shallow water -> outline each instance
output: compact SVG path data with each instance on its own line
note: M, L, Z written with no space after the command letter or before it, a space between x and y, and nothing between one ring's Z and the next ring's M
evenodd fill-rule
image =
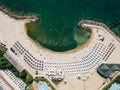
M27 25L28 29L28 34L31 38L37 42L38 42L43 46L52 50L57 51L64 51L72 49L82 45L87 41L89 37L87 33L77 28L77 24L80 20L85 19L90 19L100 21L106 23L104 24L109 24L118 20L120 20L120 4L119 6L120 0L0 0L0 4L4 6L11 11L13 11L17 13L18 14L24 15L25 14L35 14L39 16L40 17L40 21L39 23L29 24ZM120 36L120 32L119 28L113 30L116 31Z

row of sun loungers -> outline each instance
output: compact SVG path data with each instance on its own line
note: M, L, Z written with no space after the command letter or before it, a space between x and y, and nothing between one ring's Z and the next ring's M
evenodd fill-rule
M1 78L0 80L0 87L4 90L11 90L5 83Z
M26 84L19 78L15 76L12 72L7 69L2 71L5 72L6 75L18 86L20 90L26 90Z
M59 67L57 68L61 68L66 72L68 73L66 74L73 75L86 75L90 74L90 70L91 71L93 67L95 67L102 61L104 61L108 59L108 58L114 50L115 48L114 44L111 43L107 46L104 45L103 42L100 41L100 42L94 44L93 48L92 46L91 48L87 53L86 51L82 58L79 58L79 60L75 62L76 61L65 63L67 62L53 63L49 62L45 62L45 67L48 68L52 67L56 68Z
M104 42L100 41L96 42L93 46L89 47L88 51L84 52L84 55L83 53L82 58L78 56L78 60L76 61L66 62L61 60L61 62L56 62L56 63L51 61L51 62L48 61L38 60L28 51L17 41L13 46L14 49L15 47L15 51L19 54L23 55L23 60L32 68L36 70L43 70L44 68L48 69L52 67L55 68L60 68L66 72L68 73L66 74L73 75L86 75L90 74L90 73L94 66L95 67L102 61L106 61L114 50L115 49L115 45L112 43L107 44L109 45L105 45Z
M14 55L23 55L23 60L32 68L36 70L43 70L43 64L44 62L40 60L37 60L34 56L29 53L30 52L26 50L20 43L20 42L17 41L13 46L12 48L14 51L14 52L18 53Z

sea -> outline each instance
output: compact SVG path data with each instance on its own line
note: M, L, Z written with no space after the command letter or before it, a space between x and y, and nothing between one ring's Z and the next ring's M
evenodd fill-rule
M27 32L28 36L32 39L38 44L43 47L56 52L63 52L75 49L76 48L80 47L86 43L89 40L90 36L90 32L89 32L78 27L77 24L80 20L87 19L94 20L100 22L102 22L108 26L112 24L112 23L120 20L120 0L0 0L0 5L4 7L12 13L13 12L19 15L36 15L40 18L39 22L29 23L25 26L27 26ZM118 25L112 28L112 30L117 34L120 36L120 26Z

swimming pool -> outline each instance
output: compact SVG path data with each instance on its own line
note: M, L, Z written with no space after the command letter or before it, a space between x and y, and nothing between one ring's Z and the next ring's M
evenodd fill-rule
M39 82L39 86L38 84L39 90L50 90L46 84L42 82Z
M111 85L113 86L109 87L111 88L107 90L120 90L120 83L115 83Z

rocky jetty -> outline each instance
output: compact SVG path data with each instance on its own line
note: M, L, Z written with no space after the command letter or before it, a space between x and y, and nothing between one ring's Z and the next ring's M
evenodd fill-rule
M15 14L15 12L12 13L10 12L5 8L1 6L0 7L0 11L4 12L6 14L15 19L28 19L32 22L38 22L39 20L38 16L34 15L22 16Z
M117 22L113 22L110 26L109 24L109 28L112 28L118 26L116 25L120 25L120 21L115 21Z
M79 27L84 28L90 28L88 27L83 27L82 24L89 24L93 25L91 24L95 25L100 26L106 29L109 33L113 35L116 39L117 40L120 42L120 37L114 32L106 25L100 22L98 22L91 20L81 20L78 24Z

